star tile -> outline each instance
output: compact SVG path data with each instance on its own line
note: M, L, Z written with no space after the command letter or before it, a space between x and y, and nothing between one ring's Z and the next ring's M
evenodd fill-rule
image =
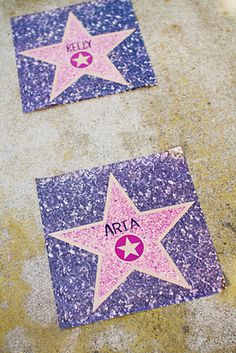
M66 103L93 97L122 92L143 86L156 85L155 75L151 66L140 32L130 0L100 0L58 9L53 11L17 17L11 20L14 44L15 45L23 108L25 112L31 111L55 104Z
M179 149L170 152L135 159L89 170L83 170L56 177L37 179L37 188L45 236L60 327L64 328L86 324L140 311L186 301L220 292L224 286L224 278L199 203L184 157Z

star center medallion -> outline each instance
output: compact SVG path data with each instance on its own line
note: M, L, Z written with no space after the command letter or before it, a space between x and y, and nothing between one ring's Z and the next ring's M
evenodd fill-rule
M92 56L89 52L81 51L82 52L77 52L73 54L70 60L71 65L76 68L82 69L86 68L91 65L93 61L93 57Z
M135 235L131 234L127 234L129 235L125 235L118 239L115 245L115 252L119 259L123 260L124 261L131 262L136 260L142 256L144 250L144 246L143 242L140 238Z

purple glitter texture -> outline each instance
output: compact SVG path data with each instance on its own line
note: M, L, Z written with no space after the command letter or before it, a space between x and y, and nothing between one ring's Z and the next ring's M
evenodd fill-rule
M122 92L144 86L151 86L156 85L156 78L152 68L130 0L99 0L80 4L45 12L16 17L11 19L13 38L15 48L23 111L28 112L39 109L58 104L64 104L95 97ZM97 35L129 29L136 28L135 32L114 49L108 56L129 84L128 86L101 79L96 77L85 75L50 102L50 93L54 77L55 67L51 64L18 54L19 52L61 42L68 16L70 10L80 20L91 35Z
M37 179L37 188L42 220L44 229L59 322L61 328L77 326L128 314L135 312L164 306L210 295L218 292L222 289L223 277L217 258L191 178L184 158L172 155L168 153L163 153L121 162L102 167L80 171L50 178ZM108 183L110 172L114 175L139 210L143 211L193 201L195 203L163 239L162 243L184 277L193 288L189 290L142 273L135 271L108 298L94 313L92 312L97 264L97 256L49 236L47 234L103 220L105 203Z

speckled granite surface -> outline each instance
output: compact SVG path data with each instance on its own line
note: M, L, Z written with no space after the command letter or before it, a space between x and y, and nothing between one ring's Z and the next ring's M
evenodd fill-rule
M141 89L123 94L66 105L28 114L22 113L9 18L35 11L41 11L75 3L71 1L10 1L1 1L1 54L1 132L1 211L2 216L1 253L1 305L0 352L9 353L78 353L124 353L209 353L230 353L236 350L235 323L236 306L235 299L236 282L235 237L235 151L235 122L234 63L236 7L233 0L204 1L170 0L133 1L134 6L151 61L159 78L159 87ZM71 330L62 331L57 327L54 303L36 194L34 179L109 163L158 152L180 144L184 149L192 177L229 287L220 294L213 297L136 314Z

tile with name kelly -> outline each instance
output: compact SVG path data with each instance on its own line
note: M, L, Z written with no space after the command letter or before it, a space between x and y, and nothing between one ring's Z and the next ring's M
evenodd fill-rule
M28 112L58 104L64 104L82 100L131 90L139 87L156 85L156 78L142 38L139 26L130 0L96 0L40 13L36 13L12 18L11 22L21 94L23 111Z

